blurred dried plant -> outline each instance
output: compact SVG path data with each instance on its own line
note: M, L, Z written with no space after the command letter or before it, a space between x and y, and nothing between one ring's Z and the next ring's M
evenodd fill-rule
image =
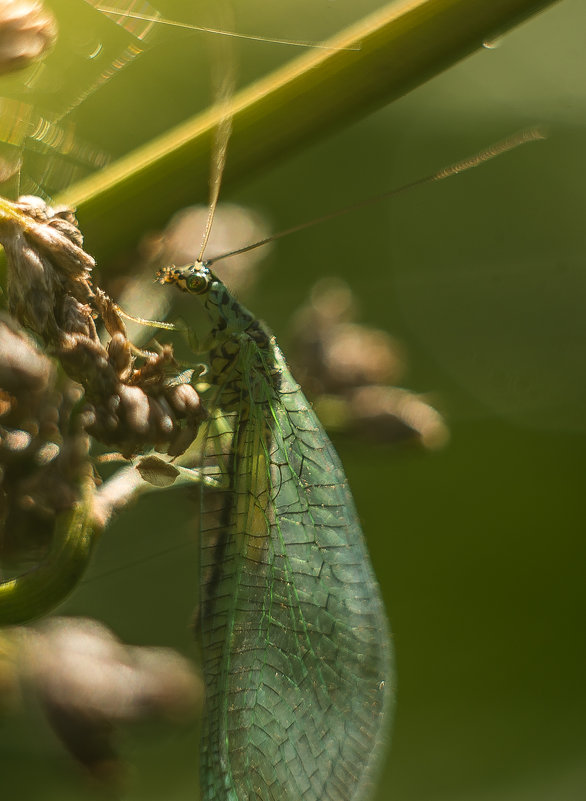
M117 727L125 723L165 718L173 723L188 722L200 716L203 700L203 684L190 662L171 649L128 646L120 642L107 627L91 619L55 617L39 625L6 630L0 634L0 709L16 712L33 696L37 698L55 732L69 751L84 768L101 781L117 783L124 775L114 742Z
M0 75L28 67L33 62L44 56L54 43L57 35L57 26L54 17L43 5L39 0L4 0L0 5Z
M4 562L25 560L24 568L38 560L49 545L56 516L61 512L72 507L78 499L80 478L86 472L88 455L88 438L79 421L72 413L81 395L79 388L57 372L51 360L41 353L31 338L6 316L0 316L0 550Z
M357 305L349 285L338 279L322 279L313 287L308 303L298 310L293 320L290 353L293 372L314 402L318 414L326 426L386 442L411 441L433 450L445 444L449 436L447 427L440 414L421 396L396 386L407 368L402 346L386 332L356 323Z

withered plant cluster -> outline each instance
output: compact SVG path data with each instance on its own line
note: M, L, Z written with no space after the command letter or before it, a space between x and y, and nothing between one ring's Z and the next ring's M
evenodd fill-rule
M0 549L4 564L22 559L36 561L50 543L55 516L73 506L77 499L78 483L87 462L88 438L81 426L72 419L72 411L82 394L74 384L59 377L54 365L7 314L0 317Z
M182 378L170 346L161 347L158 352L138 351L128 339L125 326L116 304L100 289L92 285L91 274L96 262L83 248L83 239L72 210L61 207L52 209L37 197L26 197L11 205L17 214L0 222L0 241L4 247L8 262L8 309L18 322L36 334L69 376L83 387L85 404L83 410L85 429L98 440L128 456L151 447L176 455L182 452L192 440L203 413L198 395L189 383L189 375ZM96 325L97 320L103 322L107 335L107 344L102 343Z
M72 210L50 207L37 197L22 197L15 204L2 200L0 219L0 240L5 250L8 270L7 297L11 317L3 320L0 329L0 487L1 521L19 524L2 527L22 539L23 529L43 530L37 524L37 516L47 520L73 504L81 476L88 471L88 436L128 457L153 449L175 456L183 452L193 440L204 414L199 397L189 382L190 375L181 373L169 345L153 351L138 351L129 340L117 305L91 281L94 259L83 250L83 240ZM18 326L34 333L35 341ZM104 326L103 343L97 328Z
M431 450L442 447L450 435L441 415L424 397L398 385L406 371L406 359L402 346L385 331L356 322L357 304L349 285L338 279L324 279L314 284L309 301L295 314L291 342L291 359L295 374L314 403L321 420L329 428L368 437L382 443L410 442Z
M101 623L83 618L54 617L33 626L0 632L0 714L10 711L18 712L24 701L36 700L53 730L73 757L95 778L114 787L124 779L125 767L117 752L115 734L121 724L151 719L166 720L173 724L187 722L200 713L203 699L202 681L188 661L170 649L124 645Z

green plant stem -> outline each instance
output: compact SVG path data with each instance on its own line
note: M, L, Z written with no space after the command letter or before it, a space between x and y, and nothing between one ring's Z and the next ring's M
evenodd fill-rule
M312 50L237 94L232 103L233 131L224 179L226 187L326 133L335 130L408 92L523 20L558 0L400 0L385 6L327 42L332 48L347 48L360 43L360 50ZM60 200L76 207L88 249L104 264L113 251L134 244L145 229L163 226L174 211L189 203L206 201L212 134L226 109L214 107L167 132L92 177L71 187Z
M35 568L14 578L0 581L0 626L14 625L30 621L50 612L66 598L77 585L89 563L98 532L93 515L93 502L94 480L89 475L82 483L82 495L71 510L60 513L56 520L51 549L45 560Z

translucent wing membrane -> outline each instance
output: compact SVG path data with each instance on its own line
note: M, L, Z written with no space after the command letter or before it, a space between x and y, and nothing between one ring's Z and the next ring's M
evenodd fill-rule
M202 630L204 667L207 687L206 722L202 740L202 790L205 801L228 799L343 801L367 798L380 761L391 689L390 648L385 614L348 484L336 452L287 367L273 339L239 335L212 350L210 361L218 409L208 425L208 469L225 489L217 491L202 490ZM232 298L228 300L233 310L240 308ZM213 377L219 364L223 375Z

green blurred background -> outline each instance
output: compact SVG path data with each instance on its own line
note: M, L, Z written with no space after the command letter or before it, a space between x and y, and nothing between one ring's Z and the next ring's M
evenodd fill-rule
M451 442L434 455L335 437L353 490L394 633L398 688L391 749L377 799L397 801L577 801L586 797L586 698L584 479L586 374L584 370L586 273L582 208L586 193L586 9L580 0L565 0L402 100L254 177L226 198L266 212L275 231L436 169L528 124L546 124L551 137L445 183L420 190L279 242L265 264L263 286L249 302L286 347L288 317L318 277L337 274L348 281L361 304L362 320L400 337L410 358L406 387L428 394L449 421ZM188 627L198 590L193 502L178 492L144 499L105 533L89 579L59 612L102 619L128 643L169 645L196 656ZM79 133L117 156L206 105L209 98L206 42L202 36L166 31L152 48L74 113ZM71 764L34 707L28 716L0 721L1 794L26 799L97 799L105 796ZM132 767L126 799L197 799L197 728L147 727L120 735L121 749ZM248 0L235 4L237 28L261 34L316 39L328 35L380 4L345 0ZM81 57L114 26L98 20L91 30L83 1L52 3L62 23L63 55L55 54L50 80L57 93L69 91L68 80L88 80L67 61L73 42L79 41ZM292 56L276 46L237 42L240 84ZM197 20L198 9L167 0L157 6L169 17Z

